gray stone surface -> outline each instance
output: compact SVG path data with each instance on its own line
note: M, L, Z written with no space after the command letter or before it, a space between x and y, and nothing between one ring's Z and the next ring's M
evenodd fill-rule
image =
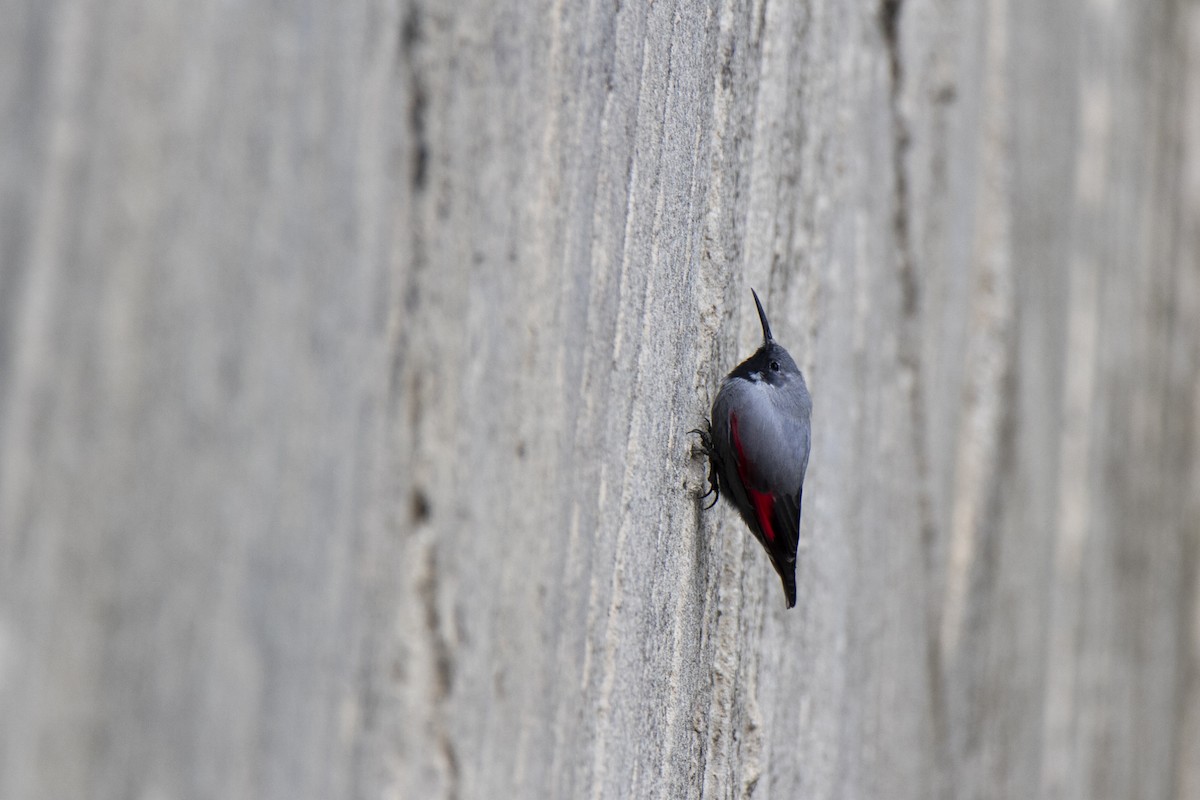
M523 3L518 1L278 3L4 2L0 41L0 798L677 798L1200 798L1200 5L1179 0L1050 4L1038 0ZM756 345L750 285L762 292L776 333L805 368L816 404L802 528L798 607L788 613L767 559L728 509L700 513L704 466L691 438L723 374Z

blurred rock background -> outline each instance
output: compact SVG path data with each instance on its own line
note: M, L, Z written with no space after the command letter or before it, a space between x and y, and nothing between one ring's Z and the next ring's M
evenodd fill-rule
M1200 798L1200 5L1189 0L1050 2L1035 0L447 2L238 3L7 0L0 29L0 798ZM762 293L776 333L805 368L816 404L801 536L798 607L788 613L767 559L726 506L701 514L704 466L687 431L701 423L721 377L758 343L750 286Z

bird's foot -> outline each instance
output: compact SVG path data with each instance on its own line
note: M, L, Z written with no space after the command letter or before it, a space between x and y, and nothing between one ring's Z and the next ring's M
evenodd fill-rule
M711 509L719 499L720 495L718 476L717 454L713 445L711 435L711 428L706 425L706 429L692 429L688 434L696 434L700 436L701 449L709 459L709 470L708 475L709 489L698 498L702 500L712 495L713 501L705 506L705 510Z

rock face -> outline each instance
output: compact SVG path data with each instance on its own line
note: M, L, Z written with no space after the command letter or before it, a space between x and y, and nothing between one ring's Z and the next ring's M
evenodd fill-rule
M0 32L0 798L678 798L1198 798L1200 790L1200 6L1180 0L1060 5L1034 0L695 3L351 2L313 5L45 1L8 5ZM788 612L765 555L728 508L701 513L704 466L687 431L700 424L721 377L757 344L751 285L763 295L776 334L805 369L815 404L795 609Z

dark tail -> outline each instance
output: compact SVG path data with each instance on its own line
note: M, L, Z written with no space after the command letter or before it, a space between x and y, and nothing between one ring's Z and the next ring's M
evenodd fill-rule
M795 562L784 568L779 571L785 594L786 600L786 605L789 609L795 606L796 602Z

